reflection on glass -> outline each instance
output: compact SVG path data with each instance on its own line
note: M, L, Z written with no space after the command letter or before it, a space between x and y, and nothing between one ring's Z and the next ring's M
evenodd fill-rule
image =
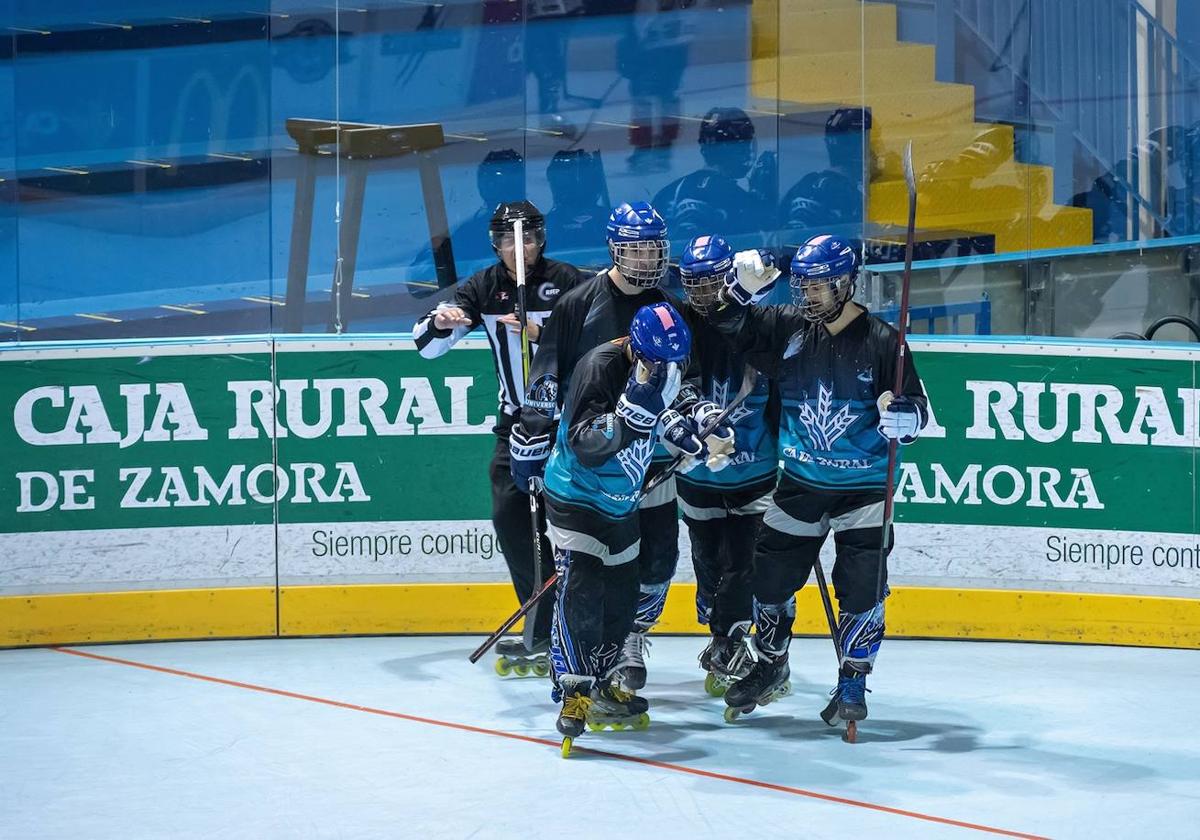
M547 253L590 270L609 261L603 227L611 209L622 202L651 201L665 217L676 253L691 236L716 232L737 248L770 247L786 260L797 244L820 232L860 241L867 268L902 260L907 203L898 156L912 139L920 182L915 260L963 260L923 272L919 292L928 307L975 307L992 332L1140 333L1166 314L1195 318L1194 294L1157 310L1146 287L1169 269L1147 255L1141 275L1130 265L1115 273L1095 245L1200 236L1200 16L1190 4L1103 0L902 3L849 0L754 0L562 0L330 3L322 6L295 0L166 0L152 4L105 0L34 4L0 0L0 17L13 23L0 40L0 340L328 330L349 255L353 288L344 329L400 330L427 307L426 297L493 262L486 226L496 204L527 199L546 209ZM325 147L309 161L284 130L293 118L407 128L435 123L445 142L420 154L352 155ZM302 307L285 288L306 238L307 260ZM973 321L957 310L934 316L933 329L972 331ZM1039 269L1045 252L1070 254L1072 271ZM1179 262L1170 288L1188 288L1191 262ZM991 255L1004 259L1005 270L969 268ZM306 234L296 237L300 205L310 207Z

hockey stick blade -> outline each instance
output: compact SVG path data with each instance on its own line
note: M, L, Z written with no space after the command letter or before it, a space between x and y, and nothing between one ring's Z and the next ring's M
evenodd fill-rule
M723 422L729 417L732 413L745 399L753 389L756 382L758 371L747 364L741 385L733 399L712 422L699 432L698 437L703 441ZM687 456L681 455L675 458L664 470L648 482L641 494L641 499L648 496L674 474Z

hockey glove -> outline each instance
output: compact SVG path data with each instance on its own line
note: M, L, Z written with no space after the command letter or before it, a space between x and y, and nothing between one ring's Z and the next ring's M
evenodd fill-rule
M618 401L616 413L634 431L648 434L653 429L659 417L674 400L680 389L682 377L677 363L649 365L639 359L632 369L625 389Z
M923 425L923 418L920 408L911 398L904 396L893 397L892 392L888 391L879 397L880 418L878 429L881 435L890 440L895 440L902 444L909 444L916 440Z
M749 305L767 291L779 276L781 272L775 265L774 256L764 248L738 252L734 256L734 269L726 276L724 293L726 298L744 306Z
M510 458L510 471L515 485L522 492L527 494L531 493L531 483L535 480L540 480L550 453L550 442L549 435L526 435L518 426L511 431L509 452Z
M733 427L727 420L723 420L712 428L704 439L704 443L708 451L707 466L712 472L718 472L726 467L735 450L735 432ZM696 426L701 429L708 429L723 410L713 402L701 401L692 408L691 416Z
M678 474L685 474L700 464L707 456L705 445L698 437L698 431L692 421L677 411L668 408L661 416L662 432L662 440L667 451L674 457L683 457L677 470Z

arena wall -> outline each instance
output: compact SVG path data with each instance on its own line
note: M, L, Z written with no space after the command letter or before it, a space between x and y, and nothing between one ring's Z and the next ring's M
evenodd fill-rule
M0 646L195 638L489 631L516 606L490 524L487 466L494 443L495 384L490 355L483 340L470 339L436 362L420 358L406 338L373 336L57 343L0 350ZM913 339L912 347L936 416L920 441L904 449L888 625L892 635L1200 647L1200 496L1196 487L1200 436L1200 350L1157 344ZM682 528L681 565L660 630L697 633L686 531ZM810 586L800 595L798 632L824 633L820 603Z

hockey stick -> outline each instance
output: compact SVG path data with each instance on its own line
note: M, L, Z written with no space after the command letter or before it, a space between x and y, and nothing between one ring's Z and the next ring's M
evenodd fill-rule
M469 661L474 664L510 630L517 622L528 613L549 590L553 589L558 577L557 570L542 585L532 596L469 656Z
M814 561L814 571L816 575L818 587L830 633L838 660L838 667L841 668L843 655L837 635L837 624L828 590L826 577L819 556Z
M733 399L709 425L697 434L702 442L723 422L727 419L738 406L743 402L753 389L757 380L758 371L747 364L744 371L743 381ZM688 456L681 454L674 459L666 468L647 483L641 494L643 499L648 496L674 474Z
M901 298L898 316L898 338L892 396L898 397L902 392L907 353L906 333L908 326L909 300L915 233L917 198L916 182L912 160L912 140L906 144L903 164L908 195L908 214L906 236L904 271L902 277ZM894 472L896 464L898 441L889 438L883 520L876 591L877 603L883 599L883 579L890 539L889 533L894 506Z
M521 332L521 349L523 381L527 388L530 366L530 344L528 332L527 287L527 274L524 245L524 219L515 219L514 224L514 249L517 291L517 309ZM529 507L532 537L533 581L542 581L542 535L539 506L540 482L535 479L530 482ZM526 621L523 633L523 643L528 651L533 648L535 621ZM536 600L530 603L530 610L536 604Z

